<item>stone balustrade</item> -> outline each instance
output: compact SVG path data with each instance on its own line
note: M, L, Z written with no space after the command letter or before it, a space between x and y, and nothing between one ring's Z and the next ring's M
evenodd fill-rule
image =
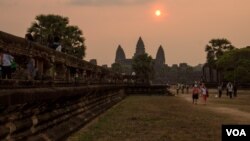
M24 80L30 80L28 76L27 69L27 63L30 58L32 58L35 60L35 64L37 71L37 75L35 79L40 80L47 80L58 81L71 82L75 81L77 74L77 80L87 83L103 83L116 82L121 81L121 75L111 71L107 68L95 65L83 60L67 54L60 52L56 51L45 46L40 45L37 43L28 41L23 38L19 37L0 31L0 49L8 52L14 57L17 64L17 70L13 74L13 79Z
M14 56L18 65L17 69L13 75L13 79L0 79L0 140L17 141L27 140L32 141L59 141L63 140L72 133L97 116L118 102L125 98L126 94L163 94L167 93L167 86L155 86L145 85L136 86L132 77L123 80L123 76L112 71L106 68L101 67L75 57L54 50L26 40L0 31L0 49L9 53ZM34 79L29 79L27 72L27 59L34 58L37 69L38 76Z

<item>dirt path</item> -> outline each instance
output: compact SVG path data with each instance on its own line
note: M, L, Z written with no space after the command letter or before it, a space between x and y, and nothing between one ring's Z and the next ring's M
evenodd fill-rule
M232 117L234 119L240 123L250 123L250 113L243 111L240 110L236 108L233 108L223 107L217 104L209 104L209 98L208 100L208 104L204 106L207 106L205 108L221 114L227 114L227 115ZM180 95L176 96L184 99L190 102L191 104L192 102L191 94L178 94ZM201 104L197 104L202 106L203 106L203 105Z

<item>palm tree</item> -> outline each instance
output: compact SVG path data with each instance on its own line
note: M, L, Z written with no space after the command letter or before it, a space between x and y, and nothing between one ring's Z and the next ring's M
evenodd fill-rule
M32 33L33 35L34 41L46 46L48 45L48 43L52 41L54 37L58 37L61 39L61 43L65 51L65 53L73 55L79 58L83 58L85 55L85 46L84 42L85 40L83 36L82 37L82 32L77 26L73 26L69 25L69 20L67 17L63 17L59 15L52 15L54 14L44 15L43 14L36 16L35 21L36 19L36 21L32 23L31 27L28 28L27 32Z
M216 62L224 53L225 52L232 50L235 48L231 43L230 41L224 38L220 39L214 39L210 40L208 46L207 44L205 50L207 53L207 66L209 67L210 79L211 81L213 77L212 69L216 69L217 73L217 82L219 78L219 76L218 78L219 70L217 69Z

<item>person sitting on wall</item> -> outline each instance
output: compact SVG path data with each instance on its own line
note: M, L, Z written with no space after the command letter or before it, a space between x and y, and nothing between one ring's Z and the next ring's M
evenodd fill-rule
M26 35L25 33L25 39L29 41L34 41L34 39L31 33L27 33Z
M54 41L52 47L54 49L56 49L60 44L60 38L57 36L54 37Z
M49 42L48 43L50 48L51 48L57 51L61 52L62 51L62 47L60 43L60 39L59 36L55 36L53 40L53 43L51 43L51 36L50 38L49 36L50 39L48 40Z
M35 40L34 39L31 33L27 33L26 35L25 33L25 38L28 42L28 46L31 47L31 43Z

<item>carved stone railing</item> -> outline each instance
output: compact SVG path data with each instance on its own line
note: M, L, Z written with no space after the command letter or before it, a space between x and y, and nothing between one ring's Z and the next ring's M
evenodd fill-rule
M76 79L76 75L78 76L76 80L80 83L115 83L122 82L122 76L106 68L95 65L83 60L67 54L60 52L56 51L45 46L43 46L37 43L28 41L23 38L19 37L0 31L0 49L9 52L15 59L18 65L17 69L13 74L13 79L22 80L27 80L29 79L27 71L27 63L30 58L33 58L35 61L37 71L37 75L36 79L46 81L61 81L74 83Z

